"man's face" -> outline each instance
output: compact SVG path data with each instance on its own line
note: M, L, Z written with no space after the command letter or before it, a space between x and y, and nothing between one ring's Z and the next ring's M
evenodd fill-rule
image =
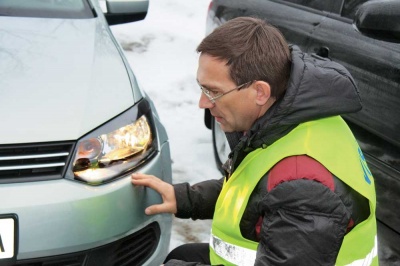
M213 94L225 93L231 90L233 91L215 100L214 104L202 91L199 102L199 107L204 109L209 108L212 115L220 125L223 132L245 131L249 130L253 123L260 116L260 107L256 104L255 99L257 92L252 85L240 90L233 90L235 88L241 84L237 84L230 78L229 71L229 67L226 65L226 61L221 60L206 54L201 54L199 58L199 64L197 74L197 79L198 83Z

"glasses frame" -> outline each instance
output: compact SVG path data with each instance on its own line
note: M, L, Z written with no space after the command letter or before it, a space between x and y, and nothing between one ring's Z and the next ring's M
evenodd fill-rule
M215 104L215 101L223 96L228 94L236 90L239 90L249 85L255 81L253 80L242 84L224 93L218 94L220 95L214 96L214 97L210 95L210 90L209 90L205 88L200 84L198 83L199 86L202 92L208 98L212 104Z

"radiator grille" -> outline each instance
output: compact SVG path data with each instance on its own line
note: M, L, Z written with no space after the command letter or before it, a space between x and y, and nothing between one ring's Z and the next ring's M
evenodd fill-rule
M159 243L161 231L158 222L154 222L133 234L115 242L94 249L81 252L68 254L57 256L33 259L29 260L17 261L16 265L23 266L97 266L101 265L108 266L139 266L145 263L155 251Z
M57 143L47 143L19 145L6 145L0 146L0 183L8 183L46 180L62 178L64 171L73 148L73 142L59 142Z
M158 239L160 234L159 227L157 223L153 223L140 231L136 233L131 237L126 238L119 246L115 253L115 258L111 265L117 266L140 265L154 252L158 244Z

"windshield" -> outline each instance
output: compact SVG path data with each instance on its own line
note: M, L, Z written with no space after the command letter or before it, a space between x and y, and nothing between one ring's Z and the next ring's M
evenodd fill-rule
M86 18L92 18L96 16L94 12L87 1L88 0L0 0L0 16L32 17L47 18L69 18L73 19Z

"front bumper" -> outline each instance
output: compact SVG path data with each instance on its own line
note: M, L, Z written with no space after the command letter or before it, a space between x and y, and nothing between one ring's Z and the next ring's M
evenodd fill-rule
M104 250L112 250L126 239L135 244L135 238L144 231L151 231L148 236L153 238L152 247L140 265L160 265L168 251L171 230L172 216L167 214L148 216L144 215L144 209L148 206L162 202L160 195L151 189L142 187L134 187L130 181L130 174L113 182L100 186L93 187L77 182L65 179L11 184L1 184L0 189L0 214L16 214L18 218L18 243L17 264L23 264L29 261L44 261L55 256L65 256L65 254L84 256L84 264L73 264L76 265L115 265L98 263L86 264L98 255L105 254ZM171 183L171 167L169 145L166 141L161 147L161 151L139 170L140 172L155 175ZM102 247L103 252L95 252L94 252Z

